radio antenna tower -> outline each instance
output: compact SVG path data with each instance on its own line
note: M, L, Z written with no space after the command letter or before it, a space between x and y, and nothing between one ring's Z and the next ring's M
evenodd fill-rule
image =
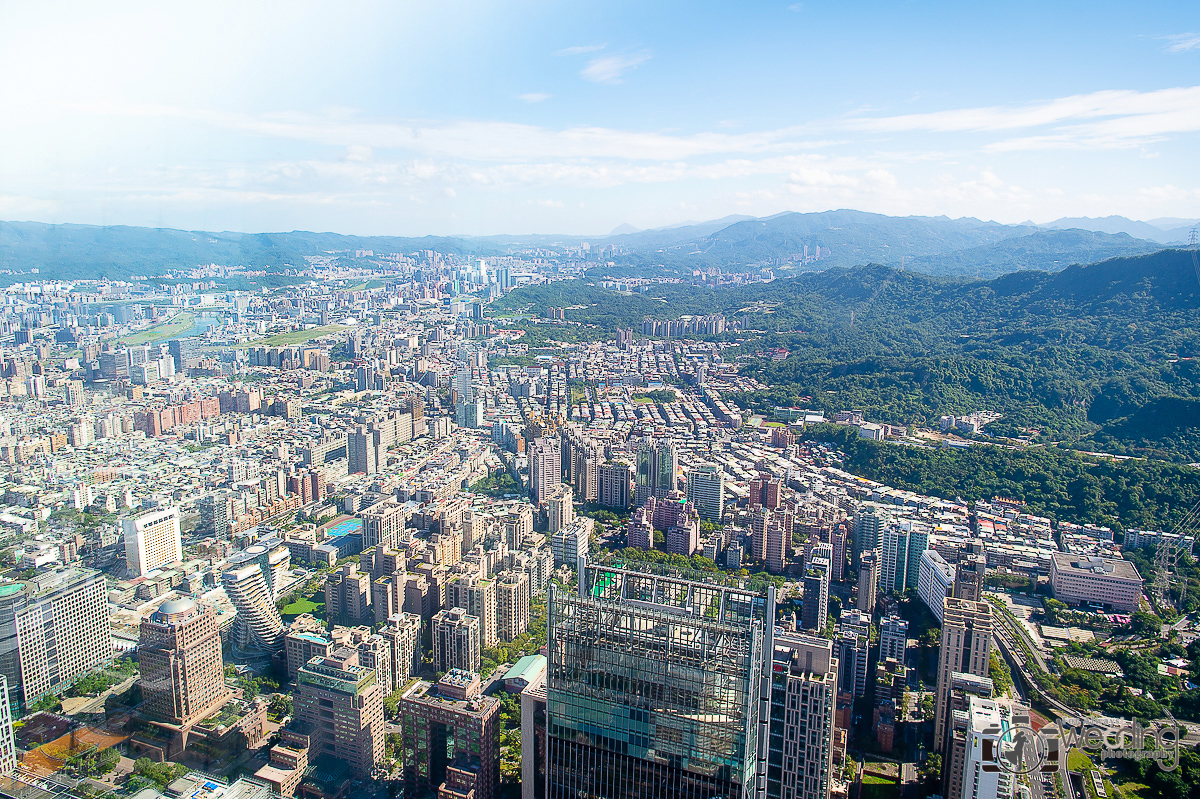
M1200 251L1200 227L1192 227L1189 233L1189 247L1191 251L1191 255L1198 282L1200 282L1200 257L1198 257L1198 251Z

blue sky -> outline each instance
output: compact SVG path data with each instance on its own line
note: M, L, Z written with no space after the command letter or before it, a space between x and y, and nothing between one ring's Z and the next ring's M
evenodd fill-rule
M723 216L852 208L896 215L931 214L1041 223L1063 216L1200 217L1200 14L1188 3L527 2L394 2L146 3L0 2L0 219L257 231L303 229L368 234L603 233L622 223L650 227Z

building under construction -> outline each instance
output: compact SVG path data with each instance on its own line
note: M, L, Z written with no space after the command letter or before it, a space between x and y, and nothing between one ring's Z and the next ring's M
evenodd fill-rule
M681 573L657 573L581 562L577 592L551 588L547 685L546 798L551 799L602 796L612 799L745 799L764 795L770 672L764 665L764 653L773 651L774 588L750 589L743 584L721 585L689 579Z

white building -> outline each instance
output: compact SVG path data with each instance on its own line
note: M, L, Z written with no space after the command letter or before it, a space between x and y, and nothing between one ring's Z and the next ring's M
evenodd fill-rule
M1001 707L993 700L972 696L969 700L969 739L964 770L961 799L998 799L1012 796L1011 775L1002 769L995 767L995 760L983 758L985 745L993 755L1000 753L1002 744L1000 737L1008 727L1008 720ZM985 770L983 766L993 766L992 770Z
M122 524L128 572L132 575L142 576L163 565L181 561L183 556L181 539L180 518L178 508L173 507L148 513L135 518L122 519Z
M935 550L930 549L922 553L919 567L918 594L920 598L941 623L943 612L943 600L952 595L955 576L955 569Z
M594 521L586 517L579 517L553 535L551 541L555 566L567 565L573 567L577 565L579 557L586 556L590 550L590 537L594 528Z

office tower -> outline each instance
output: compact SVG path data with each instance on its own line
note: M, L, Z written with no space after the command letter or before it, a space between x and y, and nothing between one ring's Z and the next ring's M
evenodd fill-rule
M853 538L855 562L859 560L864 552L875 550L879 548L884 527L890 519L883 511L872 507L868 507L860 510L854 517Z
M955 567L948 564L936 550L930 549L922 553L919 567L918 588L918 595L938 620L939 626L942 620L943 601L946 597L954 596Z
M47 693L63 689L79 677L112 657L113 651L108 619L106 589L101 573L88 569L69 567L56 571L45 571L26 582L0 582L0 675L7 679L12 703L23 711Z
M180 598L166 601L141 624L138 651L144 714L155 720L185 727L208 716L228 700L229 692L224 683L220 633L215 615L211 609L199 607L192 599Z
M838 628L839 658L839 671L842 690L856 697L864 696L867 682L871 620L870 615L854 610L842 612Z
M481 397L470 401L460 400L455 405L455 423L458 427L470 429L477 429L484 426L485 418L485 403Z
M421 658L422 654L421 637L423 621L420 616L411 613L399 612L389 618L379 633L389 645L392 665L392 686L385 686L386 694L406 685L411 678L420 671Z
M235 657L241 658L270 655L280 649L284 632L284 625L275 604L275 599L268 585L265 575L257 562L246 562L224 570L221 576L223 588L238 613L230 636Z
M829 578L829 560L825 557L813 557L806 569L802 583L803 591L802 628L808 630L820 630L825 628L828 622ZM828 545L825 545L828 552Z
M363 522L363 548L366 549L380 545L396 546L410 516L403 506L390 497L362 510L359 514Z
M474 399L474 387L472 371L466 363L461 363L453 379L453 387L456 393L457 400L469 402Z
M496 584L497 608L497 635L501 641L512 641L526 632L529 624L531 597L528 574L511 570L500 575Z
M749 799L757 794L757 783L767 775L758 768L759 757L765 762L769 716L765 708L770 677L766 652L773 652L774 588L763 594L747 589L698 582L602 565L586 564L579 575L577 593L550 587L547 689L547 797L602 796L612 799L675 799L679 797L721 797Z
M0 776L8 776L14 771L17 765L17 759L12 714L12 703L6 677L0 675Z
M324 754L345 762L354 778L364 779L371 777L375 767L383 758L385 730L383 706L384 694L374 671L361 665L357 651L340 646L327 655L314 659L299 669L294 695L294 716L306 726L310 741L310 760Z
M645 440L639 444L636 454L635 489L635 505L642 505L651 496L663 498L677 489L677 455L674 443L668 439Z
M561 455L558 443L555 439L538 438L534 442L529 455L530 471L530 492L534 504L540 505L547 502L553 487L561 483Z
M879 662L891 658L904 665L906 655L908 622L896 616L888 616L881 620L880 631L880 641Z
M594 527L594 521L586 517L578 517L571 524L555 533L551 538L551 546L555 566L567 565L575 567L579 558L587 555L590 550L590 540Z
M970 735L969 701L975 697L989 699L993 697L994 687L990 678L969 674L952 672L948 694L947 731L942 764L942 777L943 797L961 797Z
M771 712L766 791L767 799L828 799L831 790L834 720L839 679L839 663L834 655L833 642L819 637L780 632L775 636L771 688Z
M371 583L370 574L359 572L357 563L345 563L338 570L326 576L324 591L327 617L333 621L356 624L373 621L373 615L370 603L371 599Z
M701 518L708 521L719 522L724 512L725 494L725 482L723 470L718 465L706 464L690 471L688 475L687 498L696 508Z
M968 554L962 556L954 569L954 577L953 594L956 598L976 602L983 601L983 590L985 583L987 569L985 556L981 554Z
M494 580L462 576L449 581L446 591L446 606L452 608L461 608L470 616L474 616L479 620L480 646L487 649L497 644L497 597L496 584Z
M433 651L435 670L443 672L453 669L461 669L474 672L478 672L480 661L481 626L479 618L470 615L462 608L450 608L438 612L432 618Z
M182 548L179 510L175 507L143 514L135 518L121 519L128 572L135 576L142 576L163 565L182 561Z
M864 553L858 560L858 601L854 606L864 613L875 613L875 591L880 573L880 562L875 552L869 551Z
M1012 796L1012 776L1007 770L995 766L997 754L1002 750L1001 734L1009 725L1009 719L1005 709L993 700L972 696L969 700L968 711L968 740L962 778L962 799L995 799Z
M500 782L500 700L482 695L479 676L474 672L452 669L435 685L422 681L409 690L401 700L400 712L404 750L411 753L404 762L404 795L411 797L437 796L446 799L494 799Z
M782 496L782 479L761 474L756 478L752 479L749 484L749 503L751 507L758 505L774 510L780 508Z
M984 602L975 602L949 597L944 600L943 621L939 662L935 713L934 746L935 752L943 749L946 736L950 679L953 672L987 676L989 672L992 626L990 606Z
M549 533L553 534L571 524L574 519L573 491L569 484L557 484L551 489L548 498Z
M181 374L185 374L191 362L198 361L202 356L199 345L199 339L192 337L169 340L168 345L168 353L174 361L176 371Z
M609 461L599 466L599 495L598 502L602 507L611 508L623 511L629 508L633 499L633 469L629 463L622 461Z

